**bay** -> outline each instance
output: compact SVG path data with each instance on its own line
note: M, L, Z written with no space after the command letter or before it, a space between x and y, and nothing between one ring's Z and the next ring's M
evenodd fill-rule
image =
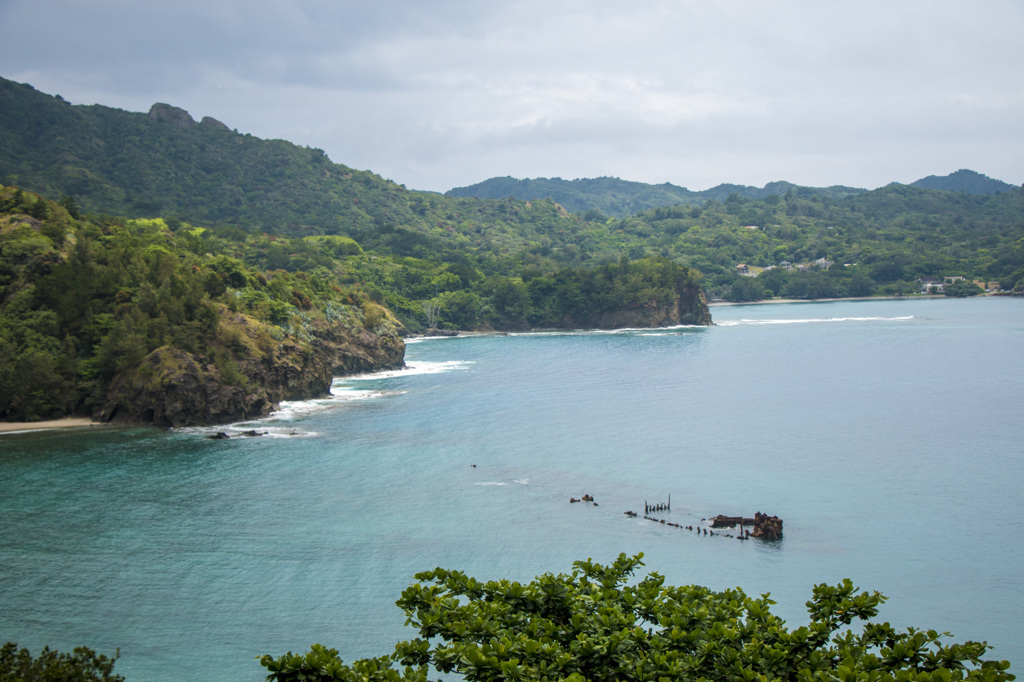
M815 583L850 580L889 596L880 616L896 625L949 630L956 640L988 640L994 657L1020 661L1024 503L1020 408L1024 401L1024 300L990 299L857 301L715 307L715 328L473 336L411 341L407 351L408 370L337 381L332 399L291 404L269 420L231 426L232 436L253 427L267 436L209 441L213 429L109 428L0 435L0 637L33 648L86 646L123 655L115 670L133 680L260 680L259 654L304 651L316 641L338 649L346 660L389 653L397 640L412 636L394 602L415 573L441 565L482 578L528 579L545 572L569 572L577 558L610 562L620 553L644 552L645 570L662 573L671 582L772 594L777 612L795 626L807 621L803 605ZM717 514L774 513L785 520L785 538L776 544L707 537L622 514L671 496L672 512L657 515L685 527ZM588 492L599 505L568 503Z

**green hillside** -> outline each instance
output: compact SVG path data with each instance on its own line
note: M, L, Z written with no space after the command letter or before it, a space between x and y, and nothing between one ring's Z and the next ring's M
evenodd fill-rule
M356 287L341 288L327 278L281 271L265 274L224 253L225 248L203 230L182 223L174 231L162 220L77 220L67 208L14 188L0 188L0 389L0 419L35 420L75 414L172 426L233 421L265 414L280 400L327 395L334 374L402 365L404 345L398 335L400 323Z
M301 147L281 140L263 140L238 133L207 117L197 124L185 111L157 103L147 115L101 106L73 106L59 98L37 92L32 87L0 79L0 177L5 185L15 185L49 196L73 195L83 210L132 217L161 215L214 224L244 225L257 231L331 233L384 221L406 222L414 216L404 189L373 174L332 163L321 150Z
M608 177L568 180L557 178L519 179L505 177L490 179L474 185L452 189L445 195L452 197L488 199L512 198L522 200L532 200L550 198L570 211L594 217L607 216L621 218L651 209L681 204L698 205L714 200L721 201L734 194L746 198L761 199L794 191L801 196L819 196L839 198L868 191L849 187L812 188L799 186L786 182L772 182L761 188L731 184L722 184L704 191L693 191L667 183L654 185Z
M282 400L315 397L328 393L332 376L403 365L402 333L439 329L656 326L711 323L698 272L658 257L597 267L519 270L517 275L500 274L515 267L497 258L445 249L459 256L452 260L366 253L351 237L336 235L284 236L248 233L235 228L208 229L179 220L82 217L72 199L57 203L15 187L0 187L0 420L37 420L72 414L172 426L235 421L265 414ZM425 249L415 232L384 231L378 241L397 238L395 251Z
M776 296L808 298L918 292L921 279L959 277L997 283L1005 289L1024 288L1022 190L1015 188L991 195L892 184L871 192L847 187L809 188L778 181L759 188L727 184L697 193L667 184L654 186L614 179L522 181L506 178L483 182L497 198L475 199L412 191L371 173L332 162L321 151L237 133L209 117L199 121L169 105L155 105L147 115L98 106L76 106L27 86L0 80L0 180L79 209L91 221L110 216L164 220L173 233L183 224L201 226L222 249L258 271L308 272L322 266L341 285L357 285L373 300L391 310L410 332L438 328L517 328L594 323L613 308L634 305L641 286L611 302L599 294L557 306L545 291L551 281L569 282L592 274L640 260L678 265L683 280L701 282L711 296L744 301ZM583 314L580 301L604 300L604 313ZM515 199L507 195L526 182L538 199ZM962 171L958 180L978 179Z
M943 177L931 175L910 184L916 187L973 194L981 194L986 195L1015 190L1015 186L989 177L971 170L962 169Z

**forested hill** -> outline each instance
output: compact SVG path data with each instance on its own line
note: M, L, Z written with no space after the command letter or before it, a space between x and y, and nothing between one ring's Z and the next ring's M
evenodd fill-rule
M508 255L543 245L544 253L560 265L584 263L579 254L596 250L581 237L585 222L549 200L528 202L486 201L447 198L439 194L411 191L376 174L333 163L321 150L301 147L282 140L265 140L236 132L209 116L197 122L188 112L167 104L155 104L147 115L96 105L71 105L58 96L43 94L28 85L0 79L0 184L19 187L54 200L71 197L82 212L133 218L159 217L212 227L241 229L244 233L298 236L342 234L379 253L455 260L477 251Z
M333 375L403 366L404 347L398 321L357 286L341 287L324 274L278 271L266 274L224 253L228 246L202 229L183 224L174 232L161 220L95 222L74 217L77 211L14 188L0 188L0 420L36 420L74 414L171 426L238 421L266 414L278 401L328 395Z
M404 346L399 333L440 329L657 326L712 323L698 273L664 258L624 261L591 268L560 268L549 273L467 250L457 261L366 253L352 238L336 235L289 237L194 226L182 221L82 216L71 197L57 203L15 187L0 187L0 420L36 420L74 414L171 426L238 421L267 413L278 401L327 395L333 375L401 366Z
M725 183L703 191L693 191L668 183L654 185L611 177L567 180L555 178L517 179L508 176L486 180L470 186L455 188L445 194L450 197L491 199L512 198L522 200L550 198L572 212L594 216L599 214L621 218L656 208L681 204L699 205L709 201L723 201L733 194L743 198L760 199L793 193L803 198L821 198L836 199L867 193L866 189L843 186L820 188L800 186L784 181L770 182L762 188ZM915 187L972 194L989 195L1016 189L1014 185L990 178L974 171L962 169L945 176L928 176L910 184Z
M943 177L931 175L914 182L912 186L929 189L958 192L969 194L990 195L1017 189L1014 185L998 180L989 177L971 170L962 169Z
M529 194L559 196L555 199L509 199L511 178L492 182L491 190L507 198L475 199L412 191L369 172L334 163L319 150L243 135L208 117L200 120L170 105L155 105L148 114L71 104L27 86L0 79L0 181L80 209L85 214L164 219L173 233L184 223L211 229L233 255L262 270L307 271L318 266L344 270L333 273L344 284L357 284L396 314L407 329L550 326L597 322L581 306L588 297L550 298L552 277L566 287L597 269L644 259L659 259L703 273L703 286L713 296L748 300L773 295L810 298L918 291L922 280L958 277L998 283L1005 289L1024 289L1024 190L1014 188L994 194L978 193L980 174L962 170L945 179L943 191L898 184L868 191L848 187L810 188L779 182L760 188L725 185L698 193L667 184L654 186L609 179L546 182L578 190L576 195L557 195L536 184ZM635 285L607 297L597 278L592 292L604 305L640 309L643 290L671 302L671 288ZM636 211L640 197L662 206ZM619 206L586 204L596 198L619 201ZM679 273L688 282L698 275Z
M699 205L712 200L722 201L734 194L744 198L759 199L794 192L803 197L817 196L836 199L863 193L868 190L842 186L823 188L804 187L782 181L768 183L762 188L725 183L703 191L693 191L668 183L655 185L609 177L567 180L559 178L517 179L510 177L500 177L466 187L454 188L445 194L450 197L490 199L512 198L522 200L532 200L550 198L570 211L590 216L603 215L615 217L624 217L655 208L681 204Z
M186 111L157 103L146 115L98 105L72 105L60 98L40 93L30 86L0 79L0 181L51 197L72 196L83 210L132 217L161 215L211 223L245 224L271 231L298 227L324 234L387 219L381 207L401 204L395 199L406 190L369 172L359 171L331 162L321 150L302 147L280 140L264 140L240 133L207 116L197 123Z

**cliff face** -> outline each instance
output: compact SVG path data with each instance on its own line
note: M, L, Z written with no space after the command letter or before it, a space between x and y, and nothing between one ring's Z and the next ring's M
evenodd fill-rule
M651 328L684 325L709 326L713 323L704 290L698 286L682 286L677 289L675 300L667 304L651 301L598 315L588 324L581 324L579 320L565 320L564 327L594 327L602 329L639 328Z
M679 290L679 296L676 302L676 311L679 320L678 324L690 325L711 326L713 322L705 293L701 286L687 286Z
M222 325L221 336L227 341L213 357L200 357L171 346L155 349L136 367L118 376L113 382L105 404L97 416L101 421L121 421L171 427L228 423L268 415L281 400L307 399L328 395L333 376L404 367L404 341L393 331L377 333L360 328L322 322L311 329L309 343L300 344L289 340L275 342L267 333L268 327L236 313Z

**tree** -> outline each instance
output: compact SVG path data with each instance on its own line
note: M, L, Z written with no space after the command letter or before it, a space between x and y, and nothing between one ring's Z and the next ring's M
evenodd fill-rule
M606 567L589 560L575 562L572 575L543 574L527 585L507 580L481 582L463 573L439 568L415 575L419 582L406 589L397 603L421 637L399 643L390 657L365 659L346 666L334 650L315 645L306 655L263 656L260 663L269 670L268 680L426 680L430 669L475 681L565 679L576 680L717 680L733 682L799 681L891 682L1013 681L1008 662L982 660L987 643L942 644L943 636L932 630L897 632L887 623L866 623L858 634L849 627L855 620L870 621L885 598L879 593L859 592L848 579L835 586L817 585L807 605L811 623L793 630L769 611L772 601L765 595L753 600L738 589L716 592L700 586L668 587L660 574L652 573L633 585L629 583L643 556L621 556Z
M440 308L434 301L425 301L422 306L428 329L436 329Z
M91 649L84 647L75 648L73 654L62 653L45 647L38 657L33 657L28 649L18 649L16 644L8 642L0 648L0 681L5 682L28 681L51 682L123 682L124 677L113 674L113 667L119 655L118 651L112 659L104 655L98 655Z
M71 218L78 220L82 218L80 210L73 196L67 195L60 200L59 204L66 209Z
M461 329L472 329L479 323L483 305L479 296L472 292L460 290L444 292L432 300L440 307L442 320L452 328Z
M985 292L973 282L965 279L962 279L945 286L943 290L944 295L954 297L968 297L982 294Z
M736 302L755 301L763 299L765 294L765 289L762 283L755 278L740 276L732 285L729 291L726 295L726 300Z

